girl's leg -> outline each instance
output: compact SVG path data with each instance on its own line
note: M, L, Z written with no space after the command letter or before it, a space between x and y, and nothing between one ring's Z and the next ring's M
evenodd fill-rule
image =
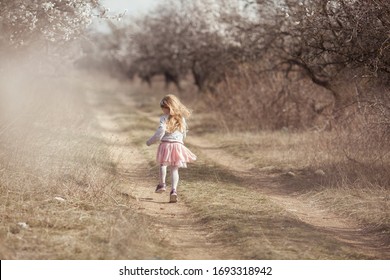
M159 173L159 183L156 188L155 192L157 193L161 193L165 191L166 189L166 185L165 183L167 171L167 166L161 165L160 164Z
M173 166L171 166L172 185L172 189L170 193L170 202L172 203L176 203L177 201L177 189L179 178L179 171L178 173L179 167Z
M167 166L161 165L160 164L159 175L159 184L165 186L166 182L167 168Z
M179 167L175 166L171 166L171 170L172 184L172 191L176 191L177 189L178 184L179 180Z

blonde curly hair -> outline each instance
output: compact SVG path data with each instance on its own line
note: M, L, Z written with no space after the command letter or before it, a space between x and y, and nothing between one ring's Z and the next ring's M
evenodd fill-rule
M191 110L181 103L181 102L176 96L172 94L169 94L163 97L163 98L160 102L160 107L169 109L169 117L166 124L166 128L167 132L171 133L177 130L182 131L180 132L185 132L186 128L183 118L188 118L191 114Z

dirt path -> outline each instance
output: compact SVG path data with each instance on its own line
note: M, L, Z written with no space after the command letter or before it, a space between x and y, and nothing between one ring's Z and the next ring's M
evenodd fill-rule
M260 187L262 192L265 192L270 199L278 204L291 213L295 215L304 222L324 229L331 229L335 231L348 231L357 232L361 231L357 224L349 220L341 218L332 213L323 209L320 209L314 205L309 205L300 199L290 195L276 194L274 190L281 190L274 184L270 187L271 181L266 176L259 173L253 174L252 170L256 167L251 162L234 156L224 151L224 148L215 143L211 143L207 140L194 136L192 136L187 139L187 143L197 147L202 151L202 157L205 157L229 170L244 179L249 176L251 180L259 181L259 185L255 187ZM150 119L152 121L153 117L141 112L139 112ZM351 235L351 242L356 242L356 237ZM260 182L267 182L267 186L261 186ZM346 235L343 239L348 239Z
M221 259L229 248L224 247L220 244L212 243L213 250L210 250L211 243L208 240L209 231L202 226L185 203L179 201L179 203L169 203L169 189L164 194L156 194L154 190L156 183L155 176L149 179L144 175L150 173L148 163L141 151L131 141L132 135L124 128L128 123L117 121L121 118L121 114L110 113L94 106L96 116L102 129L102 134L106 141L120 143L120 145L113 145L109 146L112 157L112 161L117 163L117 168L128 180L119 186L119 190L122 194L127 195L133 199L141 213L154 217L157 222L153 226L155 231L160 237L161 242L167 243L170 254L172 259L189 259L193 260L202 259ZM130 111L134 112L135 108L132 100L121 94L113 95L104 101L114 104L122 104ZM91 104L98 104L102 102L102 96L98 97L94 92L88 92L88 99Z

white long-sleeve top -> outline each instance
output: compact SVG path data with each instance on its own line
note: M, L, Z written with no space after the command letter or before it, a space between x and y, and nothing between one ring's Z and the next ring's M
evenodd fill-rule
M184 131L181 131L177 130L171 133L167 132L166 129L166 124L169 117L169 115L162 115L160 118L159 126L153 136L147 140L146 144L149 146L159 141L170 142L178 142L184 144L184 140L186 136L187 129L187 125L184 117L183 120L185 127Z

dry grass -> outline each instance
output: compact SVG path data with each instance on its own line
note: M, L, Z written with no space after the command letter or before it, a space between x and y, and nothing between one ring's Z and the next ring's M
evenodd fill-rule
M248 181L237 178L217 166L204 165L194 170L182 173L186 179L182 186L186 201L202 219L212 231L214 240L236 247L236 254L226 257L233 259L342 259L368 258L358 250L354 250L315 227L302 221L282 207L275 205L267 196L253 188ZM207 200L207 206L201 202Z
M250 172L254 174L265 174L283 188L282 192L296 196L297 195L308 204L318 205L324 209L329 210L343 217L351 218L359 223L366 231L385 237L390 235L390 191L388 187L388 175L384 166L388 166L390 162L383 162L379 165L365 165L357 164L347 159L335 141L338 137L332 132L306 132L292 133L279 131L254 133L207 134L203 135L210 142L218 142L222 149L238 158L242 159L254 166Z
M323 129L327 127L329 123L329 108L333 101L331 95L322 88L313 84L310 80L304 78L300 75L290 73L287 78L285 73L264 72L255 65L243 65L234 73L228 74L224 82L219 84L215 92L207 95L207 101L209 109L212 108L213 112L218 112L222 115L216 119L218 125L228 131L232 130L251 131L261 130L288 129L292 130ZM269 69L273 67L271 62ZM245 129L241 126L245 123Z
M0 174L0 241L0 258L5 259L142 259L165 258L164 251L160 250L160 241L154 239L154 228L149 226L152 222L151 218L136 212L131 198L121 195L116 188L123 180L129 180L118 172L115 161L108 152L107 145L102 139L97 121L91 111L86 111L85 97L84 93L86 82L77 77L62 77L32 79L13 84L12 93L2 89L2 98L8 97L15 99L15 104L23 103L23 108L7 108L13 112L10 127L1 135ZM22 82L30 82L26 88ZM31 102L19 102L27 98Z

